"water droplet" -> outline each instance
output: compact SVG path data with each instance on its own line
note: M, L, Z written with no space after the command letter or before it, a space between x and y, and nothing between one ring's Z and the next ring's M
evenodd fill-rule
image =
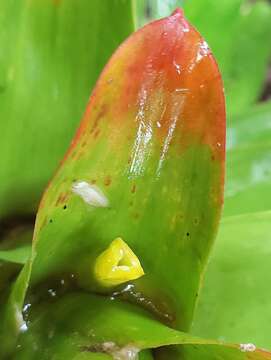
M240 350L243 352L254 352L256 350L256 346L255 345L251 343L246 343L248 344L240 344Z
M181 74L181 66L174 61L173 63L176 70L179 75Z
M177 88L176 87L175 92L180 93L180 92L183 93L187 93L189 90L186 88Z
M20 327L20 331L23 332L27 331L28 329L27 324L24 322Z
M23 308L23 313L28 311L31 306L31 304L29 303L27 304L25 304Z
M52 289L49 289L48 292L50 295L50 296L54 297L58 294L55 293L57 292Z

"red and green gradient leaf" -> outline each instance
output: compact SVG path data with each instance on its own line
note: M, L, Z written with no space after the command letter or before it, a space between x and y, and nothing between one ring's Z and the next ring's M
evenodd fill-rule
M99 254L115 238L119 236L134 250L143 265L146 275L132 284L134 293L142 294L147 303L152 303L158 313L164 315L171 324L183 330L188 328L191 320L203 269L216 232L223 200L225 123L224 97L220 74L211 52L199 33L185 20L181 11L177 11L169 17L152 23L135 33L119 47L105 68L93 92L83 120L59 170L44 195L37 218L34 243L35 258L32 276L33 284L59 272L74 272L83 260ZM110 206L97 208L87 204L72 191L74 184L83 181L100 189L108 200Z
M223 199L225 143L225 116L223 86L217 65L209 48L198 32L186 21L181 11L177 10L171 16L149 24L129 37L116 51L102 73L93 92L83 119L63 162L44 194L37 216L31 262L27 264L15 289L27 289L30 271L32 289L40 282L65 274L74 274L80 288L80 270L83 264L88 264L90 271L94 260L115 238L120 237L129 245L140 261L145 273L144 277L109 291L125 300L135 302L172 327L186 331L190 326L207 258L217 230ZM81 184L88 187L91 193L86 197L73 190ZM90 276L87 290L96 290ZM89 200L95 191L103 198ZM20 308L22 299L14 296Z

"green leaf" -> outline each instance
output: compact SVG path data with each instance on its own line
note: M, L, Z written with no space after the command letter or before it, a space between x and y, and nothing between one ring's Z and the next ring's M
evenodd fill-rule
M178 7L182 7L184 0L134 0L134 8L136 24L137 28L138 28L155 19L158 19L167 16L174 11Z
M0 8L0 119L0 132L2 136L0 146L1 159L0 176L0 218L15 213L32 213L36 208L43 189L54 172L68 145L83 113L91 90L97 79L98 75L112 52L133 29L131 2L118 0L75 0L22 1L13 0L9 1L1 1Z
M251 212L267 210L271 209L271 201L270 197L271 187L271 175L270 171L271 165L271 142L236 149L228 152L227 157L228 161L227 168L227 178L225 196L225 202L224 215L234 215Z
M71 359L74 360L107 360L112 359L111 357L105 354L99 353L92 353L80 352L79 354L75 355L76 356ZM69 354L64 354L66 353L60 355L63 357L58 359L62 359L64 360L68 358L64 356L71 355Z
M14 360L49 359L54 357L58 359L88 359L88 354L90 359L107 358L104 353L108 354L116 360L129 359L136 359L137 352L146 349L156 348L154 359L193 359L210 360L221 359L226 360L271 359L271 354L260 350L249 352L242 352L240 345L225 344L210 340L203 340L167 327L155 319L147 312L133 305L117 300L111 300L102 296L76 293L70 293L55 301L51 300L36 306L29 313L28 331L21 334L13 358ZM176 344L184 345L172 349L168 346Z
M270 119L271 113L271 102L265 104L256 106L233 121L233 125L228 131L228 145L229 149L227 155L227 172L224 215L232 215L271 209L271 201L269 195L271 191L271 175L270 171L271 165L271 141Z
M234 150L240 147L245 147L262 144L269 143L271 134L270 120L271 112L271 101L269 101L249 108L240 115L235 117L231 117L232 120L228 127L228 133L227 146L229 151Z
M140 261L146 275L131 283L126 295L134 299L143 298L143 303L172 325L184 329L189 328L202 272L215 235L220 215L223 197L225 122L223 90L217 66L203 39L184 19L181 12L177 11L172 16L150 24L132 35L117 51L110 60L96 86L85 116L60 168L44 195L37 218L34 243L35 256L31 278L33 285L59 273L75 273L80 286L84 285L88 290L97 291L91 271L96 257L116 238L120 237L128 244Z
M184 8L188 18L205 37L212 49L221 69L225 87L228 113L233 114L240 113L248 108L248 106L256 102L260 95L267 71L267 67L271 53L271 46L269 41L271 34L271 5L264 1L252 2L241 0L223 0L219 1L213 0L186 0Z
M198 335L221 339L232 342L252 342L261 347L270 348L271 344L269 332L271 319L271 307L269 289L269 285L271 281L270 272L271 238L271 211L225 218L222 223L207 272L199 303L194 321L193 333Z
M29 225L23 225L21 224L17 226L14 226L10 229L3 227L0 245L0 291L2 295L0 303L0 308L5 300L5 296L10 284L15 278L18 274L21 269L23 264L25 264L31 253L31 242L33 234L33 227Z
M6 261L8 262L12 262L20 264L25 264L31 253L31 246L27 245L25 246L23 246L8 250L0 250L0 260Z

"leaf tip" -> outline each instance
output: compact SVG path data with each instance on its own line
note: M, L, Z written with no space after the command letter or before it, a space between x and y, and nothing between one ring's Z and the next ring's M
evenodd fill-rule
M184 13L182 9L178 7L172 12L171 16L178 17L184 17Z

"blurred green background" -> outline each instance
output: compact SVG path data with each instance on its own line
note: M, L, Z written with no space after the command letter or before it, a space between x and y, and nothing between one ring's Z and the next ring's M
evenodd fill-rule
M0 94L0 208L1 266L0 286L17 272L22 256L15 252L8 254L4 252L30 242L35 214L42 192L63 156L84 112L89 96L101 70L114 50L132 31L150 21L168 15L178 6L184 8L185 16L203 35L214 53L221 71L224 82L227 108L227 164L224 213L218 237L206 275L206 280L192 330L197 335L239 342L256 342L257 346L271 347L270 325L271 321L271 303L269 299L271 240L271 41L271 2L252 0L97 0L60 1L9 0L0 2ZM23 247L23 260L28 252ZM6 260L11 260L15 265L11 265Z

